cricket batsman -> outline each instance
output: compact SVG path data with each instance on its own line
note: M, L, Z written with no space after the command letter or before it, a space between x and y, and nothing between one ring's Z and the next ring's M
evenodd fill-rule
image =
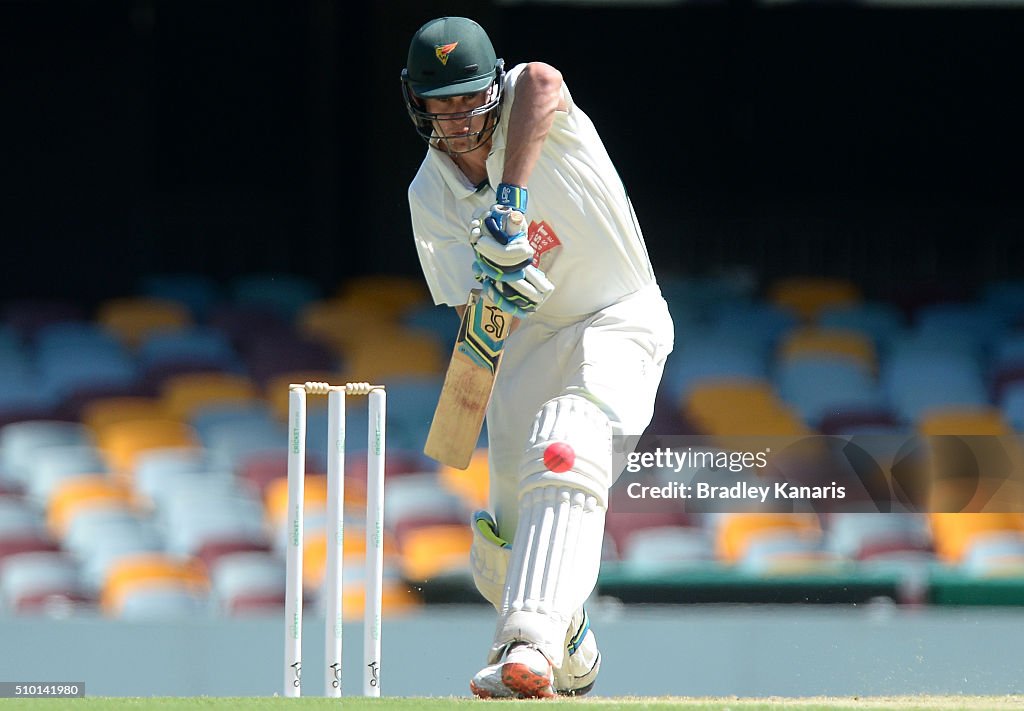
M619 473L612 466L613 436L639 436L650 422L664 363L673 346L673 325L650 263L641 230L620 178L591 120L575 103L558 70L536 61L506 69L481 25L464 17L441 17L426 23L413 36L401 78L407 113L429 148L408 192L413 233L424 276L435 302L461 309L471 289L478 289L519 323L507 341L487 412L490 510L474 514L471 559L476 586L499 614L483 668L471 679L470 688L477 697L532 698L584 694L592 688L602 662L584 605L597 583L609 490Z

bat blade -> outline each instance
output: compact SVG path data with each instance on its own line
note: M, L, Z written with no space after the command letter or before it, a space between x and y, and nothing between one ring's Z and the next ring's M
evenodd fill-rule
M504 345L512 324L512 319L484 297L477 289L470 293L457 338L424 449L425 454L442 463L460 469L467 468L477 445L491 394L500 364Z

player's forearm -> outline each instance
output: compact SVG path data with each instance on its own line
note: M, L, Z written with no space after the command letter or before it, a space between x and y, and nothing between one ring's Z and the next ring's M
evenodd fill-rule
M556 110L565 110L565 103L561 96L562 78L558 70L546 64L534 62L527 65L516 84L515 100L510 113L502 182L527 187L529 178L540 154L543 143L553 123Z

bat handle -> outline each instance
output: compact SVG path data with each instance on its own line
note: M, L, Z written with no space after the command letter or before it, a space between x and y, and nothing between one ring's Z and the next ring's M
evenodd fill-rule
M492 209L493 212L504 215L508 215L509 222L517 227L521 226L525 218L524 214L520 211L506 205L495 205ZM496 240L501 241L497 235L494 236ZM501 244L506 244L509 242L505 241Z

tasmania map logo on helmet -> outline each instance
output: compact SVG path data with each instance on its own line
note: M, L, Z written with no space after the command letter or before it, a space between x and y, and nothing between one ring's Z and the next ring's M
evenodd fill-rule
M460 44L456 41L448 44L435 46L435 55L442 65L447 65L448 58L452 51Z

